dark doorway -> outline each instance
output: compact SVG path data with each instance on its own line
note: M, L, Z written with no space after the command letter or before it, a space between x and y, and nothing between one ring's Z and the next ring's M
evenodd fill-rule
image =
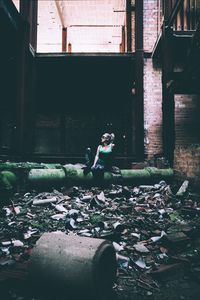
M114 132L116 136L116 152L118 156L133 156L135 152L131 148L133 136L131 114L132 116L131 90L134 74L134 60L128 56L62 56L48 57L40 54L37 59L36 125L35 130L35 154L50 155L63 155L67 157L82 157L87 146L96 148L103 132Z

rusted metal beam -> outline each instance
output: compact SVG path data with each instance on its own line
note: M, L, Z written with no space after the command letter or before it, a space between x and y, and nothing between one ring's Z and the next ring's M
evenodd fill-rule
M105 24L101 25L103 24L99 24L87 25L78 24L74 25L70 25L67 27L79 27L94 28L99 27L103 28L107 27L111 28L116 27L121 27L121 25L115 25Z
M35 80L34 69L33 57L31 57L29 45L31 44L33 52L32 53L36 50L37 30L37 10L38 6L37 0L20 0L20 13L23 19L23 22L21 26L19 31L17 51L17 73L16 84L17 88L16 99L16 140L14 152L22 158L27 151L30 153L31 146L31 141L30 134L33 130L33 119L30 115L34 112L30 110L33 108L34 95L33 91L34 91ZM28 69L30 74L31 75L27 76Z
M125 51L125 28L126 27L122 26L122 38L120 46L120 53L124 53Z
M67 28L62 28L62 52L66 52L67 50Z
M29 31L29 42L32 47L33 50L36 51L37 43L37 23L38 5L38 0L20 0L20 13L24 21L28 23L30 28Z
M37 53L36 56L37 58L42 59L51 59L52 57L56 58L60 58L75 57L75 58L82 57L102 57L107 58L107 57L127 59L133 58L134 60L135 56L135 53L126 53L120 54L122 53L98 53L100 52L94 53L73 53L69 55L68 53L64 53L60 52L61 53Z
M173 29L168 27L162 26L162 54L163 52L162 61L162 105L163 127L163 150L164 154L169 161L171 166L173 165L173 161L175 142L175 131L174 108L174 97L173 82L171 81L173 77L173 47L172 49L173 41Z
M68 43L68 53L71 53L72 51L72 44L70 43Z
M23 24L21 27L18 45L17 76L17 106L16 110L17 114L16 119L16 138L15 153L21 157L25 157L26 154L31 154L33 150L34 123L35 109L34 111L35 84L36 80L35 75L35 65L33 61L30 50L29 46L31 46L32 54L36 53L37 39L37 22L38 0L20 0L20 12L23 18ZM29 69L29 76L26 75Z
M144 60L143 37L143 1L137 0L135 2L135 51L136 55L135 72L136 76L135 77L135 111L136 145L136 154L138 162L144 160L144 93L143 89L144 85L143 78L144 64Z
M37 45L37 25L38 7L38 0L31 0L30 11L30 16L29 20L30 26L30 43L33 49L36 51Z
M164 156L168 159L171 166L173 166L174 153L175 143L175 116L174 109L175 111L174 95L174 91L169 89L169 88L163 86L163 100L162 104L163 118L163 148Z
M28 92L28 102L26 106L25 111L26 116L25 123L26 128L25 129L25 133L26 149L25 147L26 152L26 156L31 155L32 155L35 148L35 132L36 112L36 78L37 74L36 69L36 63L35 58L29 55L29 62L28 67L30 71L30 75L28 79L29 80L28 84L29 88L27 92Z
M127 52L132 52L132 9L131 0L126 0L126 19L127 35Z

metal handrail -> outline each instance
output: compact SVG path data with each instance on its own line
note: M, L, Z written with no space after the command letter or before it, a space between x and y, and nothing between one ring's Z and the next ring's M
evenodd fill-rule
M174 7L171 12L169 17L168 18L165 22L165 26L170 27L172 26L175 20L175 18L176 18L181 7L181 5L183 5L184 0L177 0L177 1L174 6Z
M169 6L172 7L170 12L169 15L165 16L165 23L164 23L166 27L173 27L175 31L176 30L181 31L196 30L197 24L198 15L197 14L199 8L200 10L200 6L196 0L179 0L175 1L173 0L169 0ZM172 2L173 4L174 2L173 7L172 6Z

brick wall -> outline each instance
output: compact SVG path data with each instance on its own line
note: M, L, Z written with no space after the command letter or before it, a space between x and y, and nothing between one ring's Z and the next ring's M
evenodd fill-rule
M192 144L194 145L186 146L180 146L176 147L174 155L175 159L174 164L174 168L177 181L178 180L184 181L187 177L190 183L190 186L195 186L199 188L200 188L200 144Z
M132 52L136 51L135 50L135 15L133 12L131 16L132 23L130 24L132 24L132 28L131 32L132 36L131 34L132 40L132 46L131 44Z
M200 185L200 130L199 132L200 124L200 96L194 95L175 95L175 126L176 138L175 142L174 163L174 168L176 171L177 179L183 180L186 178L188 178L192 184Z
M175 120L176 142L176 147L183 146L188 146L192 144L197 144L195 143L199 142L200 134L199 127L200 129L200 96L194 95L188 95L182 94L184 95L175 95Z
M175 131L176 133L174 159L174 167L177 178L183 180L187 178L193 183L200 186L200 116L200 96L192 95L175 95ZM162 94L161 69L150 59L144 59L144 106L145 148L145 153L148 159L151 159L154 155L162 153ZM159 30L159 26L157 0L144 0L144 48L145 52L151 52L155 44Z
M161 71L161 67L157 64L150 58L144 60L144 118L145 138L144 142L145 150L145 154L148 159L150 159L156 154L162 153L162 94ZM152 52L158 35L158 0L144 0L144 23L143 27L144 33L144 52Z
M144 31L144 50L147 52L152 52L154 46L158 36L159 30L158 25L159 27L158 14L158 1L156 0L144 0L144 27L143 25Z
M144 62L144 116L145 138L145 153L147 156L147 158L152 158L156 154L160 154L162 151L162 95L161 74L161 70L159 66L153 65L152 59L145 59Z

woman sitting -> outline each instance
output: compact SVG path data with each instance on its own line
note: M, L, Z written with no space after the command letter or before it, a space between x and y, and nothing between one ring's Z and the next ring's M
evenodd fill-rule
M97 149L93 164L91 161L92 157L91 156L91 150L87 148L86 159L86 163L87 167L83 170L85 175L91 170L94 176L95 177L102 178L105 171L111 171L113 159L113 149L115 145L113 143L115 135L113 134L106 133L102 135L101 139L101 143L97 148Z

